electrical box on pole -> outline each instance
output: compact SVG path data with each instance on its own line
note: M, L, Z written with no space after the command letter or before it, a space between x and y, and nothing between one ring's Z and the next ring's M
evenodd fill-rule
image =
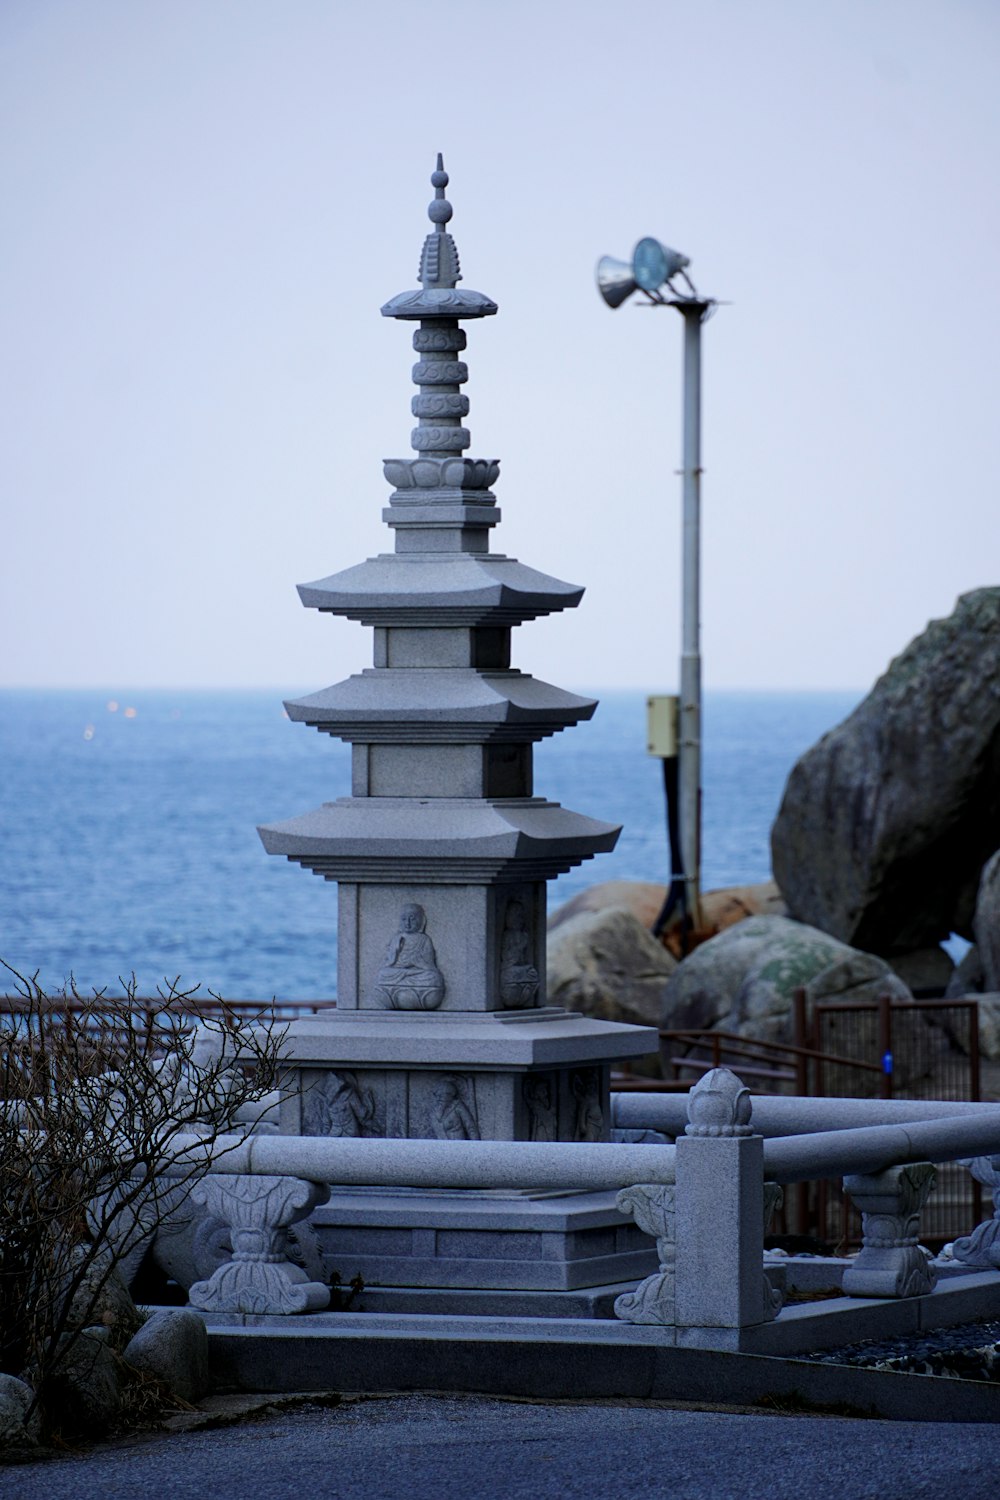
M663 759L677 758L679 751L679 733L680 701L678 695L656 695L647 697L647 750L650 755Z

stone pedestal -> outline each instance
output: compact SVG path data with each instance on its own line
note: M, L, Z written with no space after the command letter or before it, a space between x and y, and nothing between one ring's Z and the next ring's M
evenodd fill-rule
M221 1173L207 1176L192 1189L192 1201L205 1206L213 1217L230 1227L233 1257L219 1266L207 1280L193 1283L189 1291L191 1305L204 1311L258 1314L284 1314L325 1310L330 1301L329 1286L310 1280L306 1271L288 1259L288 1230L328 1197L327 1188L295 1178L263 1175L247 1176Z
M919 1217L936 1180L936 1168L927 1162L889 1168L879 1173L849 1175L844 1178L844 1187L862 1213L863 1245L853 1264L843 1273L842 1286L847 1296L912 1298L932 1291L937 1279L936 1270L919 1243Z
M619 829L534 795L533 743L591 716L597 703L533 679L511 667L511 628L529 619L578 604L583 590L489 551L490 532L500 519L493 493L499 462L468 458L465 335L459 321L490 316L498 309L488 297L463 287L444 191L448 178L439 159L418 288L398 295L381 309L384 316L414 323L413 458L386 460L383 473L393 488L384 518L395 535L394 550L299 588L305 606L360 621L374 629L373 668L286 706L289 717L352 744L352 795L260 832L264 846L339 885L337 1014L295 1023L289 1030L281 1130L311 1136L598 1142L609 1138L609 1073L611 1061L657 1051L656 1031L598 1022L545 1006L546 880L615 845ZM578 1193L557 1224L546 1205L516 1201L535 1227L522 1233L504 1227L511 1201L479 1196L477 1229L460 1230L433 1193L406 1199L406 1224L392 1228L393 1194L346 1202L335 1188L321 1222L328 1254L340 1272L412 1287L570 1289L591 1276L614 1283L656 1267L655 1254L637 1249L635 1228L604 1194L591 1206Z

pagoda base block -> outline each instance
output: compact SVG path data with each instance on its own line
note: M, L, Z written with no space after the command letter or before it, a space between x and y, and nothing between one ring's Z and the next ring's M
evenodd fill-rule
M613 1059L645 1055L659 1046L656 1029L600 1021L567 1012L552 1010L499 1014L350 1012L291 1023L283 1042L285 1070L279 1120L281 1134L358 1138L538 1141L598 1141L610 1139L609 1089L610 1065Z
M568 1291L544 1291L493 1289L384 1287L367 1285L351 1305L351 1310L368 1313L504 1318L570 1318L615 1320L614 1304L617 1297L634 1291L639 1277L626 1281Z
M417 1311L436 1299L412 1297L413 1306L403 1305L409 1293L449 1293L432 1311L461 1311L452 1294L467 1293L465 1308L477 1312L477 1296L513 1307L526 1294L582 1292L600 1300L611 1284L633 1284L658 1269L655 1243L616 1208L614 1191L545 1193L400 1189L333 1189L328 1203L315 1211L310 1219L328 1275L336 1272L344 1285L359 1274L380 1301L361 1304L371 1310ZM537 1311L534 1316L555 1316L559 1314Z

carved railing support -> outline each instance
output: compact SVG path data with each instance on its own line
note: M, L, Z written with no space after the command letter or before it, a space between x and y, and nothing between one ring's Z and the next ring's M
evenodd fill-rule
M991 1191L994 1215L976 1227L970 1235L959 1238L952 1244L952 1254L955 1260L967 1265L987 1270L1000 1269L1000 1154L963 1160L961 1164L968 1168L973 1177Z
M314 1207L327 1201L330 1188L294 1177L212 1174L205 1177L192 1191L193 1201L206 1205L210 1213L230 1225L233 1250L232 1259L220 1265L209 1279L193 1284L188 1295L191 1305L205 1311L256 1314L290 1314L323 1310L329 1305L330 1287L309 1280L306 1272L287 1259L288 1227L307 1217Z
M842 1286L845 1293L852 1296L905 1298L922 1295L931 1291L936 1283L937 1273L919 1243L919 1215L936 1181L936 1168L927 1162L890 1168L879 1173L851 1175L844 1178L844 1187L862 1213L863 1246L851 1267L844 1271Z
M619 1210L632 1216L640 1229L655 1238L660 1270L650 1275L631 1292L617 1297L614 1306L615 1315L621 1320L641 1324L672 1325L675 1321L675 1263L676 1245L674 1224L675 1190L673 1186L658 1184L639 1184L619 1191L616 1201Z

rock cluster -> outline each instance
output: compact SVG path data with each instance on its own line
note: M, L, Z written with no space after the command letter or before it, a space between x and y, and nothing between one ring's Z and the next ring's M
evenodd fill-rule
M665 1008L666 983L676 968L680 951L669 929L661 942L650 932L663 906L667 891L664 885L646 882L613 881L590 886L552 913L548 923L547 990L549 1002L602 1019L644 1025L663 1026L670 1007ZM776 884L769 882L754 886L733 887L707 893L702 897L703 933L717 933L758 914L783 915L785 908Z
M702 900L708 923L716 933L680 962L648 930L662 904L665 887L645 883L611 882L589 888L553 914L549 924L547 985L550 1002L604 1019L670 1028L722 1028L765 1039L790 1041L793 990L802 985L809 1006L822 999L870 1002L882 994L910 1000L912 992L885 959L859 951L817 929L786 917L774 884L709 892ZM643 1070L658 1073L654 1060Z
M143 1322L132 1305L133 1320L141 1325L126 1343L110 1322L95 1323L65 1334L45 1384L46 1425L64 1437L90 1438L105 1434L127 1411L131 1392L138 1384L153 1385L158 1401L174 1399L186 1405L199 1401L209 1390L208 1337L203 1317L190 1308L162 1309ZM42 1413L28 1380L0 1373L0 1453L10 1454L37 1444L42 1438ZM128 1294L115 1276L115 1301L119 1308Z
M591 1014L671 1028L723 1029L766 1040L791 1040L792 993L804 987L808 1009L823 999L873 1003L881 994L908 1001L915 994L980 995L980 1046L985 1059L1000 1060L1000 588L985 588L962 596L948 619L934 621L895 659L860 707L797 761L771 835L775 883L703 895L700 945L683 957L679 930L663 933L665 948L650 935L666 894L663 885L618 881L592 887L554 913L549 924L549 994L556 1002ZM949 1038L929 1022L920 1052L929 1069ZM954 932L976 941L958 967L941 944Z

